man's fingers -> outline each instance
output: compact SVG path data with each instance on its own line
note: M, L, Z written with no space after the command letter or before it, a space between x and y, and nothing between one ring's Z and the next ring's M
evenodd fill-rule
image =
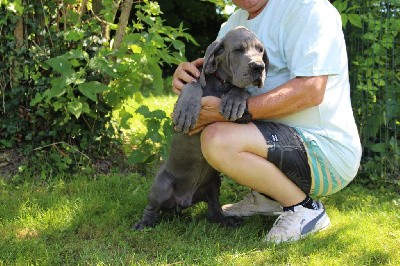
M202 131L205 127L206 126L199 126L201 127L197 127L189 131L188 135L191 136L196 134Z
M197 69L196 64L202 64L202 60L195 60L195 64L194 65L193 63L187 62L180 63L174 73L173 76L172 82L173 88L172 88L174 93L179 94L183 88L185 84L189 83L195 80L200 76L200 72L198 68Z
M176 79L175 78L172 80L173 92L179 95L181 92L185 84L181 81L182 80Z
M174 74L174 77L176 77L187 82L189 82L196 78L200 77L200 72L198 68L193 64L189 62L185 62L180 64Z
M191 62L195 67L196 65L196 68L201 68L199 67L203 66L204 60L204 58L199 58Z

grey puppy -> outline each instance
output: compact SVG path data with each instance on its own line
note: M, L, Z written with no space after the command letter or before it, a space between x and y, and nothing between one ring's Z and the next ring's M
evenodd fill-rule
M176 132L173 137L168 159L161 167L155 178L149 193L148 204L144 211L142 219L132 227L136 230L141 230L146 227L155 225L161 209L166 210L172 210L178 212L196 203L203 201L208 203L208 215L211 221L226 225L234 226L238 224L238 218L224 216L220 205L219 198L221 182L219 173L208 164L202 155L200 141L200 133L190 136L186 133L196 124L201 108L201 97L209 95L221 97L221 114L229 120L234 121L242 117L245 109L248 94L244 88L249 85L263 86L268 64L268 59L263 46L254 33L243 27L237 27L226 34L221 40L213 42L207 49L205 54L204 63L199 80L185 85L178 99L174 109L173 118Z

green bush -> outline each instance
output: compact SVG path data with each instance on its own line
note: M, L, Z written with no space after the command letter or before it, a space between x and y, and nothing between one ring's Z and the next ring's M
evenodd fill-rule
M185 60L185 41L197 44L181 25L173 27L167 26L161 18L161 11L158 3L145 0L135 7L136 12L129 21L123 14L131 0L65 0L61 6L57 1L9 0L0 0L0 148L20 148L32 163L21 168L22 172L53 173L68 171L72 169L88 169L94 157L108 156L124 142L126 152L133 151L128 158L129 162L144 167L166 156L171 130L169 113L150 106L144 101L145 96L159 95L170 83L170 78L163 79L162 72L165 67ZM400 108L397 102L400 92L400 61L397 54L400 49L400 7L398 1L358 0L331 0L341 14L348 48L353 107L363 146L363 157L358 179L361 183L374 186L387 183L400 185L400 152L399 148ZM207 0L217 5L218 13L232 2L228 0ZM135 119L140 119L139 127L145 127L138 134L134 135ZM173 4L169 1L161 1L166 6ZM42 166L48 170L41 171ZM39 159L43 164L34 161Z
M54 143L63 143L90 156L104 156L120 142L121 125L112 121L111 111L122 106L124 101L132 97L153 92L162 92L164 85L161 68L165 64L176 64L185 59L183 39L195 42L190 35L185 33L182 24L177 28L165 26L159 16L161 12L157 2L143 1L136 8L135 19L125 27L123 23L123 11L129 1L95 0L90 2L82 0L70 0L62 6L55 1L7 1L0 6L0 81L2 105L0 112L2 122L0 126L0 147L20 147L27 154L40 150L61 154L71 159L74 155L52 148ZM80 164L76 161L65 160L64 167L56 167L60 172ZM150 119L148 127L158 132L159 126ZM161 112L155 112L155 121L166 118ZM133 115L127 112L121 119L126 121ZM60 164L59 156L53 156L56 164Z

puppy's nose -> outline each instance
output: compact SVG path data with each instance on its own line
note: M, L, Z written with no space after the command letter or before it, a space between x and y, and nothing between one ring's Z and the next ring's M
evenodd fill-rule
M250 62L249 65L250 69L254 71L255 72L261 72L263 71L265 67L264 63L258 62Z

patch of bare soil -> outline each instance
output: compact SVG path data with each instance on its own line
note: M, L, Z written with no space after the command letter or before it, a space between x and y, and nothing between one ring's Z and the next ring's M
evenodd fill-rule
M11 149L3 150L5 149L0 149L0 178L10 178L18 172L18 168L23 164L24 158L20 153L15 150Z

